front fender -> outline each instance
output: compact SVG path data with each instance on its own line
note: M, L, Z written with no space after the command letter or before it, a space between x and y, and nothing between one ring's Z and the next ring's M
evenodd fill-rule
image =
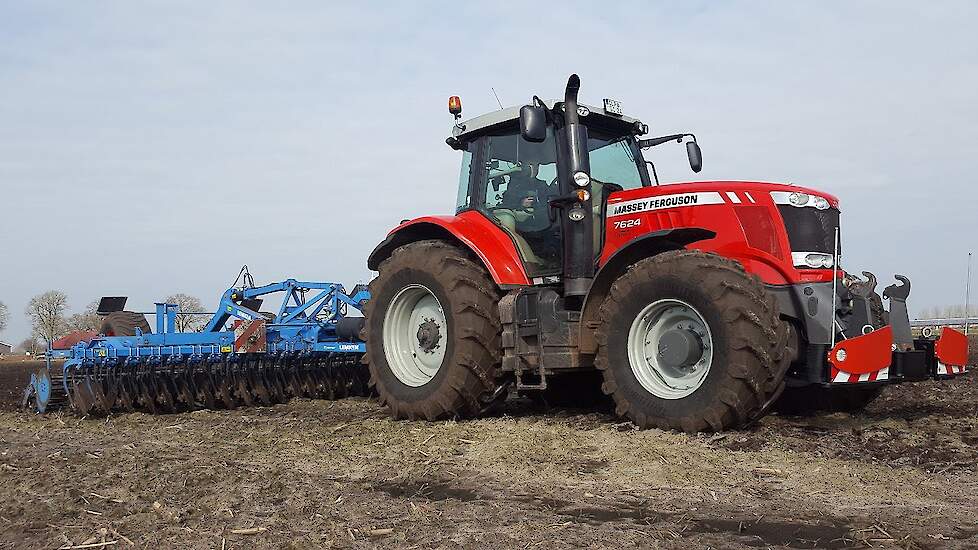
M418 218L405 222L392 230L384 241L377 246L368 257L367 265L369 269L376 271L382 262L390 256L396 248L412 242L433 239L447 240L472 251L482 262L495 282L500 286L513 285L525 286L530 284L519 253L509 235L501 228L476 211L466 211L454 216L430 216Z

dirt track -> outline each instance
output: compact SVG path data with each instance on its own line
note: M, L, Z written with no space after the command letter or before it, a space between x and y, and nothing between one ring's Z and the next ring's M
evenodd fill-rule
M655 430L637 431L608 415L578 411L543 411L518 401L501 417L468 422L391 422L371 400L297 401L277 407L232 411L206 411L158 417L137 414L90 420L64 415L40 417L20 412L0 412L0 548L55 548L70 543L120 541L113 548L139 548L422 547L473 548L582 547L868 547L977 547L978 535L974 512L978 499L978 379L973 374L953 383L926 383L892 388L863 415L836 415L808 418L770 416L752 430L694 437Z

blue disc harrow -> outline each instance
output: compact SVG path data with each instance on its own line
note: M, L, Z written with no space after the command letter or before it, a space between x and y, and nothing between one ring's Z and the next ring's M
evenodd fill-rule
M222 296L218 309L201 332L177 332L178 304L156 303L156 331L151 329L144 315L120 310L126 299L103 299L118 306L117 311L106 311L100 335L65 350L49 350L46 365L33 374L24 397L25 404L41 412L68 406L82 416L139 410L157 414L205 408L225 408L282 403L293 397L333 399L368 394L368 373L359 363L366 349L359 336L364 317L349 314L361 311L370 295L363 284L348 292L338 283L289 280L255 287L246 271L245 286L229 288ZM273 294L282 298L279 306L270 312L261 308Z

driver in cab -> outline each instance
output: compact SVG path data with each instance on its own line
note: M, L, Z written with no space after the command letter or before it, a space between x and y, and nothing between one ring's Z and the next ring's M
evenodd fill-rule
M520 171L510 175L507 187L501 198L501 203L499 207L511 211L516 223L512 229L522 232L531 231L540 231L550 224L545 211L545 202L551 193L547 182L537 177L540 166L528 163L523 165ZM542 200L544 204L540 204Z

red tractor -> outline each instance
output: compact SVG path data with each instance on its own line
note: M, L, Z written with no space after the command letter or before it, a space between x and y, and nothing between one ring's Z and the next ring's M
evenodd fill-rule
M456 122L447 144L463 154L456 211L454 216L427 216L403 222L369 255L368 267L378 271L366 309L367 356L373 386L396 418L429 420L480 415L512 393L541 392L552 399L575 400L599 390L613 398L616 412L640 426L696 431L731 429L760 418L775 406L784 410L858 409L874 398L885 384L952 376L964 372L968 345L963 334L946 329L937 341L912 338L906 305L910 281L875 292L876 279L865 271L866 281L839 269L839 199L826 193L792 185L737 181L717 181L663 185L651 178L642 149L673 141L685 142L691 168L698 173L703 162L695 137L686 133L641 140L649 127L623 114L619 103L605 98L602 108L578 103L579 77L572 75L563 100L548 105L536 96L529 105L501 110L462 122L458 97L448 100Z

